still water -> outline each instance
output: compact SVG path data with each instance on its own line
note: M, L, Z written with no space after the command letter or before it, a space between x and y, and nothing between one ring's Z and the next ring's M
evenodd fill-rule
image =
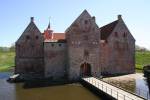
M148 84L149 84L144 76L143 73L136 73L137 74L122 75L124 76L114 77L104 78L103 80L114 85L115 86L121 87L123 89L131 92L141 96L145 98L149 98L150 100L150 95L149 88Z
M52 86L39 88L35 88L25 89L23 88L23 84L19 83L15 84L6 82L6 79L12 74L10 73L0 73L0 100L38 100L106 100L104 99L99 99L101 98L97 96L79 84L72 84L56 86ZM148 84L142 73L138 74L135 74L124 76L108 78L107 78L103 80L106 81L110 83L125 89L129 91L133 92L146 98L150 98Z
M19 83L15 84L6 82L6 78L11 74L9 73L0 73L0 100L31 100L103 100L101 99L85 88L82 85L78 84L72 84L56 86L45 87L39 88L35 88L25 89L23 88L23 84Z

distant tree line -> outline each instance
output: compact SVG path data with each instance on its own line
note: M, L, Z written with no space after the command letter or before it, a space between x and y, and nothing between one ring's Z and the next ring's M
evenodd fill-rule
M15 44L13 44L9 47L0 47L0 52L15 52Z
M142 52L149 51L150 51L150 50L147 49L147 48L136 45L135 50L136 48L136 51Z

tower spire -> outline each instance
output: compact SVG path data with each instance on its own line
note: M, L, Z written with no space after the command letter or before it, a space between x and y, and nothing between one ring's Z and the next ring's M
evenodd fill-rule
M49 19L49 23L47 29L50 29L50 17Z

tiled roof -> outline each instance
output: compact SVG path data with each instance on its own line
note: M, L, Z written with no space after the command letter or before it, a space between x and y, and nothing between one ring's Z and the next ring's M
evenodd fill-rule
M113 22L104 26L100 28L101 32L101 40L106 40L107 39L114 29L118 22L118 20L117 20Z
M65 39L65 33L53 33L52 38L54 40L61 40Z

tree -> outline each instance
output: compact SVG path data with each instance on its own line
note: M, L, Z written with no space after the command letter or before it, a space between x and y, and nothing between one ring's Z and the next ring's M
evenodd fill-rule
M14 52L15 50L15 44L13 43L10 48L10 51Z

